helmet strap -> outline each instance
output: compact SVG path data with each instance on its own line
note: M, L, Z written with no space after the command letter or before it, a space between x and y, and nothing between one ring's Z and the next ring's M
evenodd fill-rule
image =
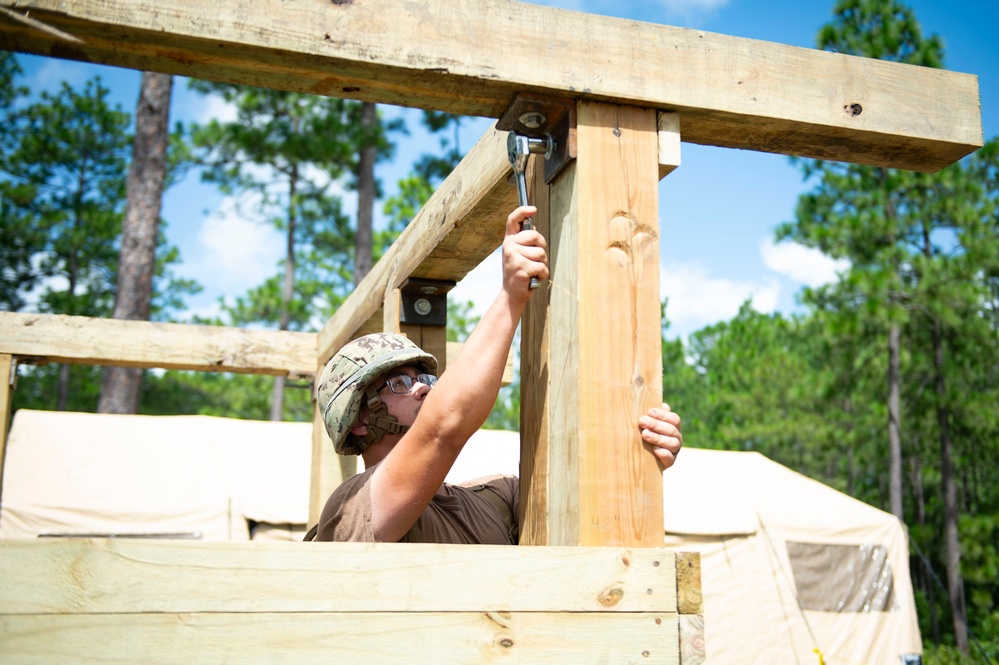
M366 404L369 411L369 420L366 434L361 437L362 443L362 450L381 439L386 434L403 434L410 428L400 424L396 418L388 413L387 407L377 394L377 390L373 385L369 385L365 391Z

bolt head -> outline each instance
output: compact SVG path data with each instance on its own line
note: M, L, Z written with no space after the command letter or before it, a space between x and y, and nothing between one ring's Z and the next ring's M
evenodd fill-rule
M521 115L519 120L522 125L530 129L537 129L546 121L546 117L544 114L537 112L529 112Z
M425 316L431 312L432 306L428 299L421 298L416 300L414 304L414 308L417 313L422 316Z

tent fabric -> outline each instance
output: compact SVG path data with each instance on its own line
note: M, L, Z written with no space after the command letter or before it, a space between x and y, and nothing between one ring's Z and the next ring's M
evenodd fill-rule
M192 534L203 540L248 540L248 521L278 524L305 524L308 517L311 453L311 423L250 421L202 416L144 416L19 410L15 414L7 442L0 512L0 538L32 538L41 535L90 534Z
M820 654L827 665L898 665L901 654L922 652L908 565L907 533L898 519L773 462L759 453L703 450L687 446L664 476L664 543L670 549L700 553L707 664L817 664ZM246 421L200 416L123 416L21 410L16 412L8 440L0 510L0 538L34 538L41 534L78 533L162 534L216 540L300 540L307 522L311 458L311 424ZM446 479L453 484L498 473L518 474L519 433L480 430L466 446Z
M895 517L797 473L754 452L717 451L685 448L664 476L664 519L667 548L701 553L707 663L817 663L820 652L826 665L898 665L902 654L922 652L908 563L908 543L906 529ZM807 609L819 600L841 611ZM847 585L868 601L849 597ZM872 611L848 611L867 606Z

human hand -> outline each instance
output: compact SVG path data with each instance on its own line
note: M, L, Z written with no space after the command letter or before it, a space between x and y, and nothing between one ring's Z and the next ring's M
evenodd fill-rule
M642 441L649 446L652 453L665 469L673 465L682 445L681 419L679 415L672 411L668 405L663 403L661 408L650 409L647 414L640 417L638 423L641 430Z
M522 230L521 226L524 220L536 214L537 210L534 206L521 206L510 213L507 219L506 234L503 245L503 288L515 299L525 301L531 297L530 280L533 276L540 281L548 278L549 274L547 263L546 242L543 236L535 230Z

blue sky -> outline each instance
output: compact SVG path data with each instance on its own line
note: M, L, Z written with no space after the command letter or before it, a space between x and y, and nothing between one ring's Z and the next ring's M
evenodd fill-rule
M662 295L669 298L670 334L686 336L706 325L730 318L748 297L761 312L795 312L797 294L803 285L833 279L835 267L827 258L789 243L773 244L774 226L792 219L797 197L808 188L797 169L781 156L684 144L682 148L682 166L660 183ZM166 194L163 213L170 243L179 246L184 262L176 271L201 282L206 292L188 300L191 310L205 315L214 311L219 297L234 298L275 272L283 244L277 231L265 224L248 218L247 213L192 175ZM812 48L818 28L830 19L834 0L552 0L540 4ZM999 19L999 1L979 0L943 3L938 0L908 0L925 34L937 33L944 39L946 68L979 76L985 140L999 134L999 48L994 41ZM112 91L113 100L131 113L138 95L139 72L21 55L27 83L33 90L54 89L62 80L81 81L97 72ZM419 154L434 150L437 141L419 132L418 115L411 110L386 108L385 113L402 114L408 121L412 136L399 138L395 161L381 166L378 173L389 193ZM187 90L186 81L176 80L171 120L201 121L228 113L227 109ZM494 256L453 291L453 297L485 305L499 286L498 260ZM476 118L462 131L462 148L467 150L490 123ZM354 209L349 194L344 207Z

